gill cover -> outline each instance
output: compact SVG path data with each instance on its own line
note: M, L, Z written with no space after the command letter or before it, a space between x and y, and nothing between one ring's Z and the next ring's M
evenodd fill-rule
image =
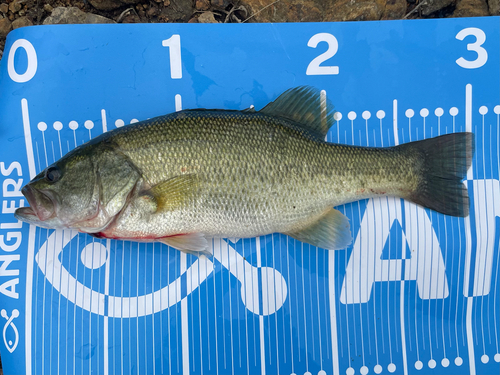
M135 187L141 176L136 168L126 156L111 147L106 147L106 143L98 146L97 152L92 155L92 163L94 167L95 183L95 189L98 195L97 215L94 218L78 223L79 229L86 232L93 232L103 230L126 205L131 198Z

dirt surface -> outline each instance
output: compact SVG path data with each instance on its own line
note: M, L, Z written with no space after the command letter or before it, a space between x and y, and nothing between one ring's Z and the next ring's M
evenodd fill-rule
M216 22L240 22L244 21L246 13L235 8L240 5L222 0L198 0L194 2L190 0L105 0L20 0L0 0L0 59L5 45L6 36L9 31L18 27L36 25L42 25L57 7L76 7L85 13L98 15L108 18L111 22L122 23L198 22L200 16L206 17L205 12L211 16L209 21ZM101 8L109 8L110 4L117 7L113 9L97 9L92 3ZM73 22L61 22L65 23L75 23Z

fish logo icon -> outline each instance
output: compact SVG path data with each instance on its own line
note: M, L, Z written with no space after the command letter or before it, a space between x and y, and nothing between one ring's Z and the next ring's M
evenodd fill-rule
M13 310L10 317L8 315L6 310L2 309L0 312L1 316L8 321L4 324L3 331L3 338L6 348L12 354L17 347L19 342L19 333L17 328L13 322L15 318L19 317L19 311L16 309ZM14 336L14 341L8 339L9 331L13 332Z
M83 309L102 316L117 318L134 318L154 314L177 304L198 288L212 273L217 262L241 283L241 301L248 310L257 315L265 316L273 314L283 306L288 294L287 284L282 274L274 268L259 265L254 266L235 250L231 241L218 239L212 242L213 258L202 256L196 259L175 278L159 289L144 293L126 296L97 290L83 283L68 270L61 260L61 253L71 246L70 242L74 240L78 233L70 230L56 230L49 235L46 241L42 243L35 257L36 263L51 285L70 301ZM86 271L102 272L105 278L109 278L110 258L110 243L92 242L82 248L79 257Z

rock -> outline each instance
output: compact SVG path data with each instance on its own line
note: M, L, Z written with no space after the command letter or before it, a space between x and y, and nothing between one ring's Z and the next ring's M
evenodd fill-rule
M385 1L381 0L339 0L326 6L324 21L355 21L376 20L380 20L384 14L385 6Z
M23 27L32 26L33 24L31 20L29 18L25 17L21 17L16 19L12 22L12 28L15 29Z
M90 4L94 7L99 10L113 10L119 8L123 5L121 1L117 0L89 0Z
M218 8L226 8L228 4L229 3L225 0L210 0L211 5Z
M489 14L488 10L488 6L485 0L458 0L455 10L452 15L452 17L473 17L488 16Z
M254 22L319 22L323 20L323 8L321 0L295 0L274 2L276 0L243 0L242 5L249 10L249 21Z
M136 4L142 1L143 0L119 0L121 1L123 5L131 5Z
M110 19L97 15L89 13L86 13L75 7L58 7L53 10L52 15L45 19L43 23L44 25L53 24L84 24L86 23L91 24L110 23L114 23L114 21Z
M9 10L13 13L15 13L19 11L22 7L21 3L20 5L16 0L9 4Z
M49 4L48 3L44 5L44 10L49 13L51 13L52 12L54 8Z
M136 4L140 2L142 0L89 0L92 6L99 10L113 10L122 7L126 5Z
M488 0L488 6L490 15L494 16L496 15L500 15L500 0Z
M323 20L323 13L322 8L318 2L309 0L310 1L302 1L292 1L288 12L288 16L289 22L319 22Z
M196 0L195 6L196 10L200 11L204 11L209 9L210 8L210 4L209 0Z
M131 12L122 19L121 23L140 23L141 21L139 16L132 12Z
M8 4L4 3L0 4L0 12L5 14L9 11L9 7Z
M203 12L198 18L198 22L201 23L217 23L217 21L216 21L213 13L211 12Z
M450 6L453 2L454 4L455 0L422 0L426 2L425 3L421 5L420 12L421 10L421 14L426 16L431 14L444 8Z
M150 17L157 16L159 14L159 10L156 6L152 6L151 8L147 10L146 14Z
M396 19L400 19L406 14L407 10L407 2L404 0L387 0L387 1L384 12L383 13L381 19L386 20Z
M161 18L169 21L170 22L187 22L190 18L193 12L192 4L191 1L181 0L170 0L170 5L162 9L161 14Z
M0 20L0 38L6 37L8 33L12 30L12 25L11 21L7 18L3 18L1 19Z

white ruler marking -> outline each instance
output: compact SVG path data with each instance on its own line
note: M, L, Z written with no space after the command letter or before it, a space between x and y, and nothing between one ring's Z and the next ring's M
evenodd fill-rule
M333 375L340 375L339 367L338 350L337 344L338 346L337 327L336 304L335 279L334 277L335 273L335 255L331 250L328 254L329 268L328 274L329 284L329 290L330 312L331 333L332 349L332 355Z

